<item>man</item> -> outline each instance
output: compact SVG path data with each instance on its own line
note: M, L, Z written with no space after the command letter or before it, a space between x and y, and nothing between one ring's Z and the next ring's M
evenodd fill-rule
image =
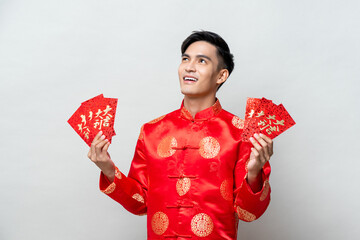
M101 170L100 190L121 204L130 212L140 215L147 214L148 239L236 239L238 218L245 221L253 221L263 214L270 202L270 187L268 181L270 170L269 160L273 152L273 143L271 139L261 134L250 138L251 143L240 141L243 124L242 120L222 108L216 94L219 87L227 80L234 66L233 57L225 41L215 33L204 31L198 31L190 35L181 46L182 56L178 72L181 90L184 97L181 108L147 123L142 126L131 167L127 177L116 168L107 151L110 144L100 132L93 141L88 156Z

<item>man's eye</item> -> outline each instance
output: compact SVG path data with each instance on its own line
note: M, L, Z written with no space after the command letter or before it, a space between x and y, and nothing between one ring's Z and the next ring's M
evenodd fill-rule
M200 59L200 63L205 63L207 62L203 59Z
M187 57L183 57L182 60L183 61L187 61L189 59Z

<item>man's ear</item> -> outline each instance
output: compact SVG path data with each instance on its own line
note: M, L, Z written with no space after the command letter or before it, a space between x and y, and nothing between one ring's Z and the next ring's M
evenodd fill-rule
M221 69L218 75L217 84L219 85L225 82L227 79L229 75L229 71L226 69Z

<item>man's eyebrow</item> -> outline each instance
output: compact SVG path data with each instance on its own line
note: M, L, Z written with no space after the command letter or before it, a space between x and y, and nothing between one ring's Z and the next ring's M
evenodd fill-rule
M212 61L213 60L209 57L205 55L201 54L197 55L196 54L196 58L204 58L210 60L208 61ZM184 57L190 57L188 54L184 53L183 52L182 57L186 56Z

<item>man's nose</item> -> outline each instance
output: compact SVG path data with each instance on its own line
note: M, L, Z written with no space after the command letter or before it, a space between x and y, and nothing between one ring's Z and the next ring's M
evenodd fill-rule
M190 61L186 64L185 69L187 72L192 72L196 71L195 65L193 61Z

